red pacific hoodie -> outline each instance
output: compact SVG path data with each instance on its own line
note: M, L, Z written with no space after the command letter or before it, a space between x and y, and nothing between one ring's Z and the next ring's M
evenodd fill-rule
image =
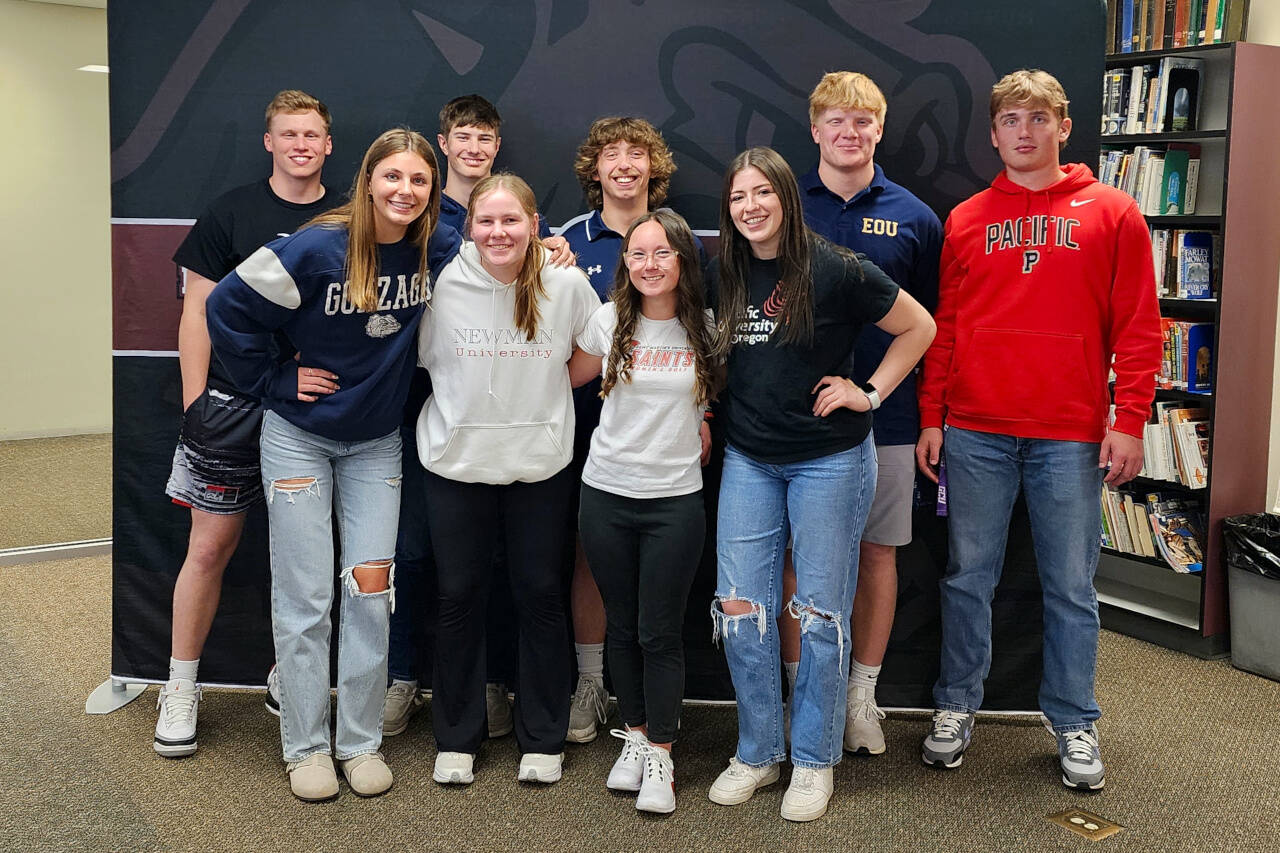
M947 220L941 262L937 334L926 356L918 397L922 428L950 425L972 430L1033 438L1098 442L1107 429L1109 368L1115 371L1116 430L1140 438L1148 416L1161 356L1161 334L1148 227L1131 196L1099 183L1085 164L1069 164L1061 181L1035 192L1011 182L1002 171L988 188L955 207Z

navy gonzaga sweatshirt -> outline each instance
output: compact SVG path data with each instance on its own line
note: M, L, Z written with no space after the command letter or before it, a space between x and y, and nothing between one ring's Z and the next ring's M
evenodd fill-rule
M415 361L417 332L430 287L418 277L419 253L409 241L380 245L378 304L373 312L360 311L351 303L345 279L346 228L314 225L263 246L217 284L206 303L207 325L215 354L241 390L260 397L264 406L305 431L340 442L382 437L399 427ZM299 364L335 372L340 389L311 403L297 400L297 371ZM442 224L434 231L427 251L432 275L455 255L462 240L454 229ZM277 363L272 356L271 338L278 329L286 334L301 359Z

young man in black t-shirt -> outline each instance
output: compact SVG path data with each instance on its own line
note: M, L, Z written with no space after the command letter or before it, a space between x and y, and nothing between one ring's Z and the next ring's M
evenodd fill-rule
M271 177L234 189L210 203L173 256L183 273L184 300L179 329L179 354L184 412L181 431L166 492L177 503L190 508L192 521L188 551L174 588L170 676L160 692L154 750L165 757L180 757L196 752L196 721L200 692L196 684L199 659L219 602L223 572L240 539L248 509L263 499L259 462L260 401L241 393L212 354L205 318L205 300L217 282L263 244L289 234L317 214L337 204L320 181L323 164L332 147L329 110L317 99L296 89L279 92L267 107L263 145L272 157Z

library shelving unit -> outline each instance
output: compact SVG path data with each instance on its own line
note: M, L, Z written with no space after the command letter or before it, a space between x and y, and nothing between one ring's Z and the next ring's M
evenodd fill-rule
M1096 582L1105 627L1207 658L1226 651L1228 636L1227 577L1222 537L1223 518L1242 513L1260 512L1265 509L1280 264L1280 104L1280 47L1233 42L1185 48L1106 56L1107 70L1157 63L1165 56L1195 57L1204 61L1197 131L1100 136L1103 148L1195 141L1202 149L1195 215L1147 217L1152 226L1218 231L1222 237L1221 288L1215 300L1161 299L1162 315L1216 323L1212 391L1210 395L1160 390L1156 399L1186 400L1209 410L1211 425L1208 487L1194 491L1204 504L1207 526L1204 569L1199 573L1179 574L1160 561L1103 549ZM1136 481L1138 489L1177 490L1178 486L1161 481Z

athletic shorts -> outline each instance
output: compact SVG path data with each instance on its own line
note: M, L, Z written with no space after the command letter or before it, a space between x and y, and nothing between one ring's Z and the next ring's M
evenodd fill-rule
M176 503L210 513L227 515L243 512L264 499L260 472L259 441L262 412L259 401L210 387L188 407L183 416L180 435L166 492Z
M882 445L876 447L878 466L876 491L863 534L863 541L886 546L903 546L909 544L912 538L912 505L915 471L914 445Z

